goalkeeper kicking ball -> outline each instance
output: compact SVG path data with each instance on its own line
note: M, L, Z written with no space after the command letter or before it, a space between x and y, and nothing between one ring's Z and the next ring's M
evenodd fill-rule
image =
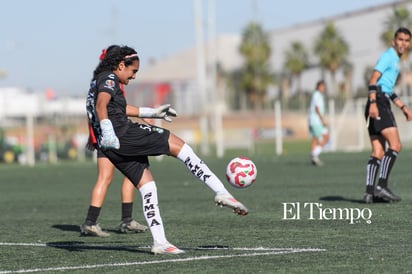
M233 186L237 188L246 188L250 186L255 182L257 174L257 170L255 165L252 160L246 157L236 157L229 162L226 169L226 178L229 183Z

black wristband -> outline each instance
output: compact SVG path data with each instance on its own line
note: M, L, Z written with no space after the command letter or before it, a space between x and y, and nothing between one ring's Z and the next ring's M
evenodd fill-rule
M377 92L378 90L378 86L376 85L368 85L368 90L370 93L373 92Z
M399 108L402 110L407 106L405 105L403 105Z
M369 103L371 104L376 103L376 99L369 99Z
M390 96L390 99L394 102L398 99L399 99L398 95L397 94L393 92Z

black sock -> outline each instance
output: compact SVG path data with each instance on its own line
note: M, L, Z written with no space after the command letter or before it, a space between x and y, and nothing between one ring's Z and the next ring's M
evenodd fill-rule
M101 209L102 208L91 206L89 206L89 207L85 223L88 225L96 225L97 219L99 216Z
M375 180L379 170L379 168L381 161L377 158L371 156L368 161L367 167L366 170L366 193L373 194L374 192L374 188Z
M378 185L383 188L387 187L388 183L388 178L390 174L392 168L396 160L398 153L399 152L393 151L395 150L388 149L383 158L381 162L381 170L379 178Z
M121 209L122 217L122 221L125 222L129 222L133 219L132 218L133 202L129 203L122 203L122 211Z

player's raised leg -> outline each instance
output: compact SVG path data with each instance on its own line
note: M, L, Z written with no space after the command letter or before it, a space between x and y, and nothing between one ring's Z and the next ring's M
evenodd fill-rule
M194 152L191 147L178 137L171 133L169 139L169 144L171 155L174 156L183 162L190 172L197 178L209 187L215 194L215 203L220 206L230 207L236 214L244 216L248 214L248 209L241 203L234 198L225 187L221 181L209 168L204 161L199 158Z

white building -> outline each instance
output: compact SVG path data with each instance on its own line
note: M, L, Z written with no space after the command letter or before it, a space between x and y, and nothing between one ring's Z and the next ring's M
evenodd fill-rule
M360 88L366 88L366 84L363 78L366 68L374 65L379 55L385 48L379 37L384 29L387 18L393 14L393 8L400 5L412 11L412 0L403 0L337 15L280 29L270 30L268 32L272 49L271 64L274 73L282 73L285 53L293 41L300 41L312 53L315 38L318 36L328 22L333 22L350 47L349 61L353 64L353 79L350 86L353 93ZM132 84L129 88L130 95L135 90L140 90L138 85L143 85L159 83L169 83L173 92L173 98L169 98L177 108L188 114L199 111L200 104L199 99L199 92L196 49L191 48L157 62L139 72L137 84ZM206 58L213 48L211 43L215 42L217 62L228 72L242 66L242 59L238 51L241 40L241 34L237 35L217 37L214 41L209 41L204 48ZM314 69L304 72L301 79L303 89L309 90L313 89L317 80L322 77L320 69ZM338 82L343 81L343 76L338 73L336 77ZM312 62L316 64L315 55L312 54ZM139 105L139 99L135 97L136 102L131 102ZM292 85L291 89L292 93L296 87ZM326 81L330 80L327 74Z
M5 126L4 122L9 118L24 118L28 116L38 117L42 116L45 117L60 116L81 115L85 116L85 99L83 98L76 97L48 98L46 93L31 92L20 88L0 88L0 121L2 121L2 126Z

